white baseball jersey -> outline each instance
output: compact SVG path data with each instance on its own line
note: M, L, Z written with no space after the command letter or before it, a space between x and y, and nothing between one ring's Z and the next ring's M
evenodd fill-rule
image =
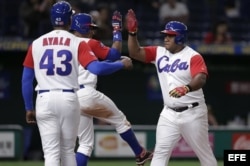
M181 51L175 54L171 53L163 47L158 46L156 49L156 57L150 57L152 63L154 63L157 69L158 76L162 91L164 103L166 105L169 107L179 107L186 106L191 103L197 102L202 103L204 102L204 95L202 89L192 92L190 92L180 98L176 98L170 97L169 92L175 88L180 86L187 85L191 80L193 76L199 72L207 73L207 69L205 63L203 63L203 60L199 53L198 53L191 48L187 46ZM191 70L191 64L195 59L191 60L195 56L197 64L201 64L198 66L193 66Z
M106 46L102 43L101 42L94 39L84 38L80 38L88 44L96 56L97 58L101 59L105 59L108 53L110 48ZM94 74L93 74L84 68L85 67L79 66L79 74L78 81L79 85L90 86L96 88L97 80L97 76Z
M38 84L36 90L67 89L79 89L78 83L74 80L77 80L79 73L78 67L80 62L84 67L92 61L97 59L96 58L93 53L90 49L88 45L79 38L68 32L63 30L55 30L46 34L35 40L29 48L26 58L24 62L24 66L34 68L35 72L35 76L37 80Z

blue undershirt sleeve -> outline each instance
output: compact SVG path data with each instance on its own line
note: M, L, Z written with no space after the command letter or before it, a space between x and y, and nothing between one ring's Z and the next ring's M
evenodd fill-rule
M115 61L120 59L121 55L121 54L118 50L114 48L110 48L110 49L106 58L106 60Z
M33 105L33 83L35 75L34 73L34 69L26 67L23 68L22 83L22 93L24 101L26 111L30 110L34 110Z
M93 61L89 64L88 64L86 68L92 73L96 75L106 75L111 74L123 68L123 63L119 61L110 63L112 62L100 61L102 62L98 61Z

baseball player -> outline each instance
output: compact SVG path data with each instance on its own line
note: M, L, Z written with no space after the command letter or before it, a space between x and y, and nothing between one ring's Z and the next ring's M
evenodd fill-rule
M208 73L206 65L201 55L197 52L185 44L187 36L187 26L181 22L173 21L168 22L165 26L165 29L161 32L164 36L164 47L160 46L153 46L141 47L137 39L137 31L138 29L136 16L132 9L130 9L127 14L126 20L127 28L129 34L128 39L128 45L129 55L133 58L142 62L155 64L163 96L164 107L163 108L158 121L156 132L156 142L153 159L152 158L151 166L164 166L168 164L171 153L177 142L183 137L185 140L191 147L198 157L202 166L216 166L217 162L215 157L209 144L208 137L207 109L202 88L206 81Z
M78 69L79 63L87 69L95 74L106 74L107 72L116 71L132 64L130 60L123 60L113 63L99 62L87 44L79 38L68 32L70 26L71 18L73 12L69 2L61 1L54 4L51 9L51 20L54 30L34 40L29 47L23 64L24 66L22 80L22 92L24 100L26 112L26 119L27 123L37 123L39 129L45 161L45 166L76 166L75 153L74 154L75 143L77 136L77 130L79 125L80 107L76 92L79 88L78 79L79 71ZM36 77L37 84L36 89L37 93L36 102L36 111L34 111L33 104L33 81Z
M80 88L77 93L79 98L82 116L81 115L78 135L79 141L79 145L76 156L78 166L86 166L93 149L94 143L94 136L93 117L94 117L109 123L115 126L116 130L124 141L126 141L131 148L134 153L136 157L136 165L143 165L148 160L152 158L152 153L148 151L140 145L133 131L129 122L124 114L119 109L111 99L102 93L96 90L97 79L96 75L89 72L82 67L80 67L79 72L79 76L78 81L80 85ZM121 36L122 21L122 17L119 11L115 11L112 18L113 34L113 43L111 48L104 45L103 43L91 38L94 34L97 25L93 24L92 18L89 14L83 13L77 14L72 17L71 31L77 36L81 37L90 47L97 57L103 60L115 61L121 58L122 35ZM126 59L130 57L122 57Z

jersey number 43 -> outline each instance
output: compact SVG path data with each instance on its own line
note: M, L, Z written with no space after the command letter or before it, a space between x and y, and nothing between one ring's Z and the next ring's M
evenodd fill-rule
M70 74L72 70L72 64L70 63L72 59L72 53L68 50L61 50L56 52L52 49L46 49L40 61L39 65L40 69L44 69L47 70L46 73L48 75L55 75L55 73L62 76L66 76ZM60 67L57 67L55 64L55 60L60 62ZM55 52L55 57L54 55Z

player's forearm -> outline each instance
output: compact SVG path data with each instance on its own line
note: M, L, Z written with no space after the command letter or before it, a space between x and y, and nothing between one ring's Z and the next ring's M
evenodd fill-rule
M120 59L121 58L121 54L118 50L114 48L110 48L110 49L107 56L105 60L115 61Z
M131 58L135 58L136 60L136 56L139 55L140 51L140 47L139 43L137 39L137 36L135 36L129 35L128 38L128 47L129 55Z
M197 90L201 88L205 85L206 81L206 76L207 78L206 74L202 73L200 73L196 75L191 81L188 85L190 86L192 91L193 91Z
M34 74L34 70L26 67L25 66L23 70L22 81L22 93L24 101L26 111L33 110L33 86Z
M92 73L96 75L106 75L111 74L121 69L123 69L124 66L123 63L119 62L113 62L111 63L103 61L102 62L98 61L92 61L89 65L88 63L87 70L88 70Z
M116 49L120 52L122 52L122 42L120 41L114 41L112 45L112 48Z
M112 47L111 47L107 56L106 59L107 60L115 61L120 59L121 55L122 47L122 38L121 31L119 30L115 30L117 31L113 31L113 42Z
M180 97L185 95L190 92L195 91L203 87L206 81L206 75L202 73L197 74L194 78L193 78L189 84L183 86L177 87L170 91L169 93L171 97L179 98Z
M114 31L113 34L113 41L112 48L114 48L118 50L120 53L122 50L122 35L120 30L116 30L118 31Z

